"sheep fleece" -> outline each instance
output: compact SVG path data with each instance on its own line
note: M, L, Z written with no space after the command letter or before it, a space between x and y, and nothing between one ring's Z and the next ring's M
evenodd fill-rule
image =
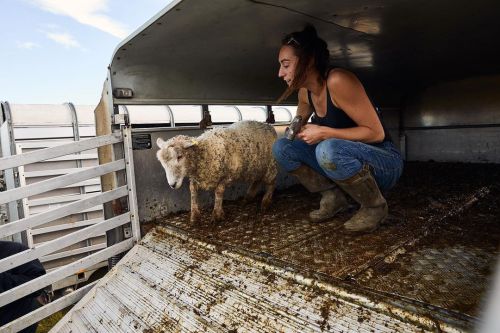
M188 150L188 156L187 175L202 189L206 190L213 189L220 183L230 184L235 181L241 181L250 182L263 180L269 182L275 180L277 173L277 165L272 153L272 146L277 137L275 130L271 125L255 121L240 121L226 128L217 128L209 131L196 138L198 144Z

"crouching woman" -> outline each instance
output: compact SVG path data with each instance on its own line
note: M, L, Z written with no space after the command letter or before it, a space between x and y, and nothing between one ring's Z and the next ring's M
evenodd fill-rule
M382 123L362 84L354 74L344 69L329 67L329 53L326 42L318 36L314 27L308 25L301 31L291 33L284 38L279 53L279 77L285 81L288 88L278 101L282 101L292 93L298 90L298 102L297 115L302 116L303 126L294 141L284 138L277 140L273 147L273 154L280 165L287 171L293 174L310 192L321 192L320 208L310 213L310 217L313 222L320 222L332 217L347 206L346 193L360 204L360 210L344 225L347 230L355 232L370 232L376 229L388 214L387 203L381 192L389 189L395 185L403 170L403 162L400 153L394 145ZM312 114L311 123L306 122Z

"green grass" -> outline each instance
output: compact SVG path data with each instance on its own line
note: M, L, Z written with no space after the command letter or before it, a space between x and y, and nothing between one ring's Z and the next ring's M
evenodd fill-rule
M56 325L56 324L71 308L72 307L68 307L56 313L55 313L48 317L40 321L37 328L36 333L44 333L49 332L52 327Z

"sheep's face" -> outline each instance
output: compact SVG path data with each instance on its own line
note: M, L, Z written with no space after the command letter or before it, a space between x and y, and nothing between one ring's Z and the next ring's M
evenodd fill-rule
M183 180L186 176L187 172L187 168L186 149L194 144L192 139L186 136L177 136L167 141L165 141L160 138L157 139L157 144L160 149L157 153L157 158L161 163L165 171L167 180L170 187L174 189L178 189L181 187Z

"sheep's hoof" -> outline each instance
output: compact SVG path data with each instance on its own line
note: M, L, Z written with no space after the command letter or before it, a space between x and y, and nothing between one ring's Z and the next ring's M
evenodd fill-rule
M224 220L225 218L224 212L222 211L218 213L214 211L211 218L212 222L219 222Z
M261 211L263 212L267 211L269 207L271 204L271 200L267 201L262 201L261 206Z
M200 222L201 218L201 215L199 211L197 212L193 212L192 210L190 218L190 223L192 224L196 224L196 223Z

